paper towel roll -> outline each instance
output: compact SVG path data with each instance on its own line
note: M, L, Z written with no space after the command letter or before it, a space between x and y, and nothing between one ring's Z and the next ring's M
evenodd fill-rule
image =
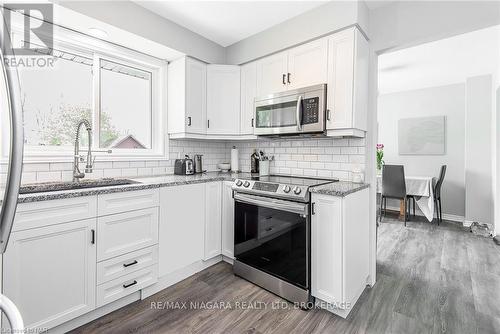
M239 153L237 148L233 146L233 147L231 150L231 169L234 173L235 172L239 171Z

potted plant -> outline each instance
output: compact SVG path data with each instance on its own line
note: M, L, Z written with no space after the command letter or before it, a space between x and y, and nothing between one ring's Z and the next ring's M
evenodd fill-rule
M377 172L380 173L382 169L382 165L385 164L384 159L383 161L384 151L383 153L384 145L382 144L377 144L376 148L377 152Z

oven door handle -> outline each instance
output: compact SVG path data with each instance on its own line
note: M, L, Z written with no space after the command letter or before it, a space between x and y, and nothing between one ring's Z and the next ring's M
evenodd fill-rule
M302 129L302 97L303 96L299 95L297 100L296 113L296 117L297 127L300 132Z
M269 208L298 214L305 216L309 216L309 205L304 203L299 203L288 201L276 199L269 198L265 198L258 196L248 195L246 194L234 193L234 200L238 202Z

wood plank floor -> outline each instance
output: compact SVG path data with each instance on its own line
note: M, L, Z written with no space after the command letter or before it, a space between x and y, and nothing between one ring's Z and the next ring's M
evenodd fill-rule
M254 285L234 276L230 265L221 262L145 300L136 302L77 329L73 333L290 333L464 333L469 334L500 333L500 248L489 239L473 235L456 223L444 222L439 226L422 221L411 221L406 228L398 221L388 216L379 227L378 238L377 282L373 288L365 290L348 319L343 319L323 310L303 311L285 303L287 308L271 309L282 304L282 299ZM156 302L178 302L177 308L167 307L154 308ZM215 301L221 307L210 309L206 307ZM199 307L190 308L191 301Z

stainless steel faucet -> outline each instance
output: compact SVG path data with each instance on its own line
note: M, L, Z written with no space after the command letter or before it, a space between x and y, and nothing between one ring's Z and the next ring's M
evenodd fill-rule
M86 173L92 173L93 166L92 153L91 149L92 145L92 128L90 124L87 120L83 119L77 124L74 149L73 177L73 182L78 182L80 178L84 178ZM79 149L80 129L84 124L87 130L88 138L88 145L87 158L85 170L85 173L81 173L79 166L80 161L83 161L83 156L79 156Z

